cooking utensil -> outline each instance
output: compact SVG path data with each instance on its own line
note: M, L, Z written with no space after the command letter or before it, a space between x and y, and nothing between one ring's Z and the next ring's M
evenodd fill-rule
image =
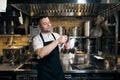
M69 30L69 35L72 36L77 37L81 36L82 31L82 27L78 26L72 26L74 27L70 27Z
M61 35L65 35L66 34L66 30L64 26L57 26L59 27L54 27L53 30L53 32L55 32Z

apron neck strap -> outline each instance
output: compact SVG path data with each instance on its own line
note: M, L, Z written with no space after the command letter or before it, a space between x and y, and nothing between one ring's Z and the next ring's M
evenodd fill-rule
M40 36L43 42L44 42L44 39L41 33L40 32ZM56 39L53 33L51 33L54 39L55 41Z

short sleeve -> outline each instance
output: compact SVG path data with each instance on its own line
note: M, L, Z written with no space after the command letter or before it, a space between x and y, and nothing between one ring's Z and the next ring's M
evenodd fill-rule
M43 47L43 42L39 35L35 36L33 39L33 44L32 42L33 46L34 52L37 48L38 49Z

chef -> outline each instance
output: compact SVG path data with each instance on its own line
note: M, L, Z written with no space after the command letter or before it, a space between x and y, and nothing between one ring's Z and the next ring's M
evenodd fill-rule
M37 80L63 80L65 79L64 76L63 70L60 62L59 51L59 45L62 44L63 44L65 49L69 49L69 44L67 43L66 42L68 38L66 35L61 36L58 34L51 31L52 30L52 26L50 20L47 16L40 16L38 19L38 26L40 30L40 33L33 38L33 47L35 52L39 57L37 71L38 71Z

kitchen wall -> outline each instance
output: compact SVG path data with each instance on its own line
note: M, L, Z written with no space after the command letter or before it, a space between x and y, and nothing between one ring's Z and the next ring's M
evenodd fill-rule
M1 36L0 39L0 55L2 55L3 54L2 49L7 47L14 46L25 46L29 45L29 38L30 36L29 35L25 35L13 36L14 37L10 36L8 36L4 35L6 36ZM61 18L52 18L51 21L53 27L65 26L65 27L67 30L68 32L69 27L77 26L81 26L81 27L84 25L80 24L84 22L74 18L69 18L63 17Z
M25 46L29 45L29 36L27 35L22 35L18 36L1 36L0 39L0 56L3 55L3 48L7 48L13 46Z
M54 17L52 18L50 17L53 28L54 27L64 26L65 27L67 32L68 32L69 28L72 27L78 26L83 27L84 26L84 22L87 20L82 19L84 20L79 19L75 17L68 17L63 16L59 17Z
M29 45L29 41L30 35L29 34L27 35L18 35L10 36L4 35L6 36L2 35L0 38L0 55L2 55L3 54L2 49L5 48L12 46L25 46ZM51 19L52 26L55 27L64 26L68 32L69 27L78 26L84 27L83 26L83 22L85 21L82 21L73 17L68 17L54 18L56 17L52 18L51 16L50 20Z
M68 30L70 27L79 26L83 27L83 21L77 20L73 20L75 19L71 20L67 19L69 20L51 20L51 22L54 28L55 27L64 26L66 29L68 33Z

